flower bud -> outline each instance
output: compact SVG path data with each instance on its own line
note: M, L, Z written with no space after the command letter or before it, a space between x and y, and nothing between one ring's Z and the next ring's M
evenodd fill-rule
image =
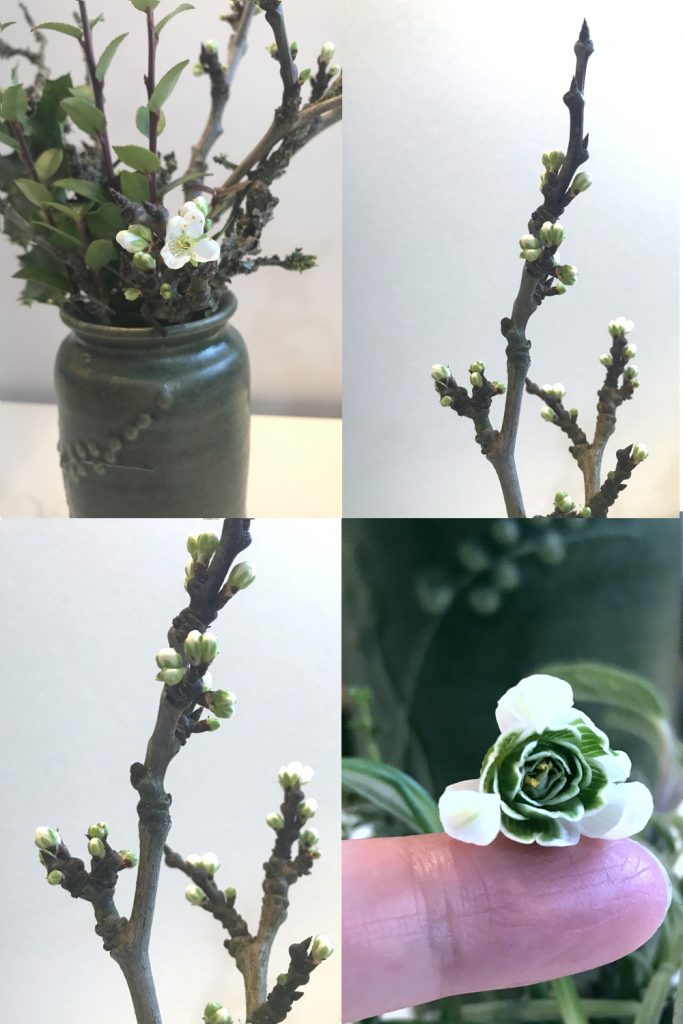
M470 373L470 382L473 388L480 387L483 385L483 376L479 373Z
M208 201L205 197L200 195L193 200L196 206L204 216L205 218L209 218L210 209L210 205ZM205 223L205 227L207 226Z
M560 383L554 384L545 384L542 386L542 390L560 400L566 395L566 389L564 385Z
M306 68L301 70L299 74L298 80L300 84L304 84L308 80L311 78L312 72L310 68Z
M579 515L582 518L592 518L592 510L587 506L586 506L580 510Z
M209 691L206 695L205 699L207 708L218 718L230 718L233 713L236 701L236 697L234 693L230 691L219 690L217 691Z
M541 256L543 249L543 243L532 234L525 234L519 240L519 244L521 248L520 256L531 263L536 260Z
M236 889L233 887L227 887L225 891L225 895L227 900L234 901L236 897Z
M126 300L131 302L135 301L140 297L142 293L139 289L135 288L126 288L123 293Z
M431 369L431 376L433 380L442 383L448 380L450 376L450 370L448 366L443 364L434 364Z
M335 44L332 42L327 42L322 45L318 58L321 63L329 63L333 58L335 51Z
M99 822L89 826L87 830L87 837L90 838L106 839L109 833L109 829L107 824L103 822Z
M127 850L118 851L124 868L132 868L136 866L138 862L138 856L133 851Z
M623 375L625 380L633 381L637 378L638 374L638 369L635 364L631 364L625 367L623 371Z
M209 532L206 532L190 536L187 540L187 549L194 562L203 564L207 564L218 548L220 543L219 538L213 533Z
M613 359L612 355L608 353L603 353L599 358L599 362L604 366L608 368L613 365Z
M571 183L569 191L575 195L586 190L591 186L592 182L591 176L586 172L578 172L575 176Z
M206 51L211 54L215 54L219 52L219 46L214 40L210 39L204 42L203 46Z
M336 64L330 64L328 68L329 75L332 77L338 75L341 69L340 65Z
M218 1010L222 1009L222 1004L216 1001L207 1004L205 1008L203 1017L205 1024L212 1024L212 1020L213 1016Z
M577 276L577 268L572 265L559 265L555 267L555 275L564 285L571 285L575 284Z
M216 718L212 716L208 716L204 721L205 721L208 731L215 731L220 728L220 721Z
M317 860L321 858L322 854L319 847L316 847L309 851L309 855L312 860Z
M54 870L49 872L47 876L47 880L48 884L55 886L60 885L64 878L64 874L58 870Z
M312 780L314 772L310 766L305 766L299 761L293 761L288 764L281 767L278 776L279 783L285 789L289 789L296 785L305 785Z
M184 660L181 654L171 647L167 647L159 650L155 658L157 666L161 669L172 668L184 668Z
M542 162L547 171L551 173L557 173L565 162L566 157L563 151L555 149L542 154Z
M614 337L622 337L632 332L635 326L633 321L628 320L624 317L619 317L609 322L608 327L609 333Z
M117 243L129 254L133 254L146 251L150 246L153 237L150 229L144 225L136 224L131 224L128 228L122 230L117 233L116 238Z
M557 295L566 294L566 287L561 282L557 282L553 287L554 293Z
M623 350L623 354L624 358L628 360L634 358L637 353L637 345L633 343L630 343L625 346Z
M173 291L171 285L167 283L163 283L160 287L160 294L161 298L167 301L171 299L173 295Z
M277 58L277 43L271 43L265 47L266 50L273 58Z
M193 66L192 73L195 77L199 77L205 74L205 70L204 66L200 63L195 63Z
M210 1020L210 1024L233 1024L233 1020L226 1007L222 1007L216 1011Z
M218 651L218 645L217 638L211 633L207 631L203 634L197 630L193 630L188 635L184 643L184 650L192 665L209 664L213 661Z
M561 491L556 493L554 500L555 507L560 511L566 513L573 511L575 507L575 500L566 492Z
M50 827L40 827L35 830L34 837L34 844L41 850L53 851L58 848L62 842L61 837L58 831Z
M164 685L172 687L178 685L184 678L187 670L184 668L171 668L163 669L155 675L156 680L164 683Z
M267 815L265 820L269 827L276 831L281 830L284 826L284 819L281 813L273 812Z
M485 370L485 364L481 361L475 361L469 365L468 369L470 373L476 373L483 374Z
M133 257L133 264L139 269L146 271L154 270L156 266L156 260L150 253L137 251Z
M543 419L548 422L554 422L557 418L556 414L548 405L544 405L541 410L540 414Z
M636 465L645 460L649 455L649 451L643 443L637 442L633 447L631 451L631 460Z
M106 853L106 848L102 839L98 838L91 838L88 842L88 850L92 858L97 859L102 859Z
M544 222L539 231L540 238L546 245L554 247L561 244L565 236L564 228L558 222L554 223L549 221Z
M298 816L305 821L315 816L318 806L317 800L313 798L309 798L300 805L298 809Z
M491 385L495 394L504 394L507 389L506 385L502 382L498 381L492 381Z
M314 963L318 964L327 959L333 954L333 945L330 939L323 935L317 935L313 938L311 947L308 954L309 959Z
M445 395L440 398L440 405L444 407L448 407L452 406L453 402L452 397Z
M319 844L319 834L316 828L310 827L301 831L299 838L299 843L302 848L307 849L311 849Z
M195 884L189 884L185 890L185 898L193 905L200 906L206 902L206 896L200 887Z
M188 855L186 859L191 866L205 871L207 875L212 877L220 869L220 862L216 853L211 852L206 852L201 855L195 854Z
M226 587L239 590L243 590L250 586L255 580L255 575L250 564L243 562L233 566L226 582Z

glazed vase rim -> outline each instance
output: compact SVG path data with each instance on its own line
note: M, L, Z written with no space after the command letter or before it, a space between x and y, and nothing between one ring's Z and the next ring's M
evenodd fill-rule
M60 318L74 333L78 338L94 343L129 348L162 347L206 341L213 337L227 319L235 312L237 305L236 295L227 288L222 296L218 310L210 316L203 319L167 326L165 335L161 335L154 327L115 326L117 324L99 324L88 321L60 310Z

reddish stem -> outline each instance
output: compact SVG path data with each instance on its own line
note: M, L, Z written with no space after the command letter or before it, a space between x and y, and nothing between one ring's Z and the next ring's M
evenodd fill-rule
M158 40L154 20L154 14L152 9L147 9L146 13L148 32L148 71L145 80L148 97L148 101L152 97L156 84L155 74L156 48ZM149 110L149 149L156 157L157 151L158 128L160 115ZM150 199L153 204L158 204L157 180L156 171L151 171L148 175L150 190Z
M78 0L83 36L81 43L83 50L93 91L96 106L104 116L105 109L103 83L98 80L96 73L96 65L91 28L87 11L85 0ZM102 152L106 176L110 187L116 187L116 180L106 124L104 130L98 134L98 139Z

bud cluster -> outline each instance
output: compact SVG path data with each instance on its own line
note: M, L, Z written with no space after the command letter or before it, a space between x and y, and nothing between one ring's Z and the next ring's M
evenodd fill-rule
M156 661L159 671L156 676L156 681L161 681L166 685L172 687L177 685L184 679L187 669L183 656L171 647L167 647L159 650L156 656Z
M203 696L204 705L218 718L228 719L232 716L237 699L235 693L231 691L219 690L215 691L207 690ZM213 729L218 726L212 726Z
M216 637L212 633L208 632L202 633L197 630L193 630L187 636L184 642L184 651L192 666L196 666L204 664L211 664L218 652L218 642Z
M219 1002L210 1002L205 1006L203 1018L204 1024L233 1024L233 1019L226 1008L222 1006Z
M186 859L188 864L195 868L203 870L209 877L213 877L220 867L220 862L217 856L214 852L206 852L202 855L196 854L189 854Z
M290 789L297 785L302 786L307 784L312 780L314 772L310 766L305 766L299 761L293 761L288 764L281 767L278 774L278 779L280 784L284 790Z
M562 513L569 513L575 510L576 504L574 500L567 492L560 491L555 494L554 502L555 508Z

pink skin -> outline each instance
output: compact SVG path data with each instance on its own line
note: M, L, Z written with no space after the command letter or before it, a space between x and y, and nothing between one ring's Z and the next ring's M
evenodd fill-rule
M500 837L489 847L475 847L440 834L390 839L351 840L343 843L343 1020L351 1021L455 994L513 987L561 977L614 961L642 945L660 926L670 902L669 884L657 860L632 840L609 841L582 839L578 846L557 849L521 845Z

